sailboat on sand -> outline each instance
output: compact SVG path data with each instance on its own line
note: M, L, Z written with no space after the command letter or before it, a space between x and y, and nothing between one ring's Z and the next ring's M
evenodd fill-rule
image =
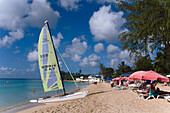
M39 66L41 77L42 82L44 90L44 92L46 92L58 90L62 89L64 94L60 97L56 97L54 96L47 98L40 98L36 100L30 100L30 102L46 103L62 101L83 98L88 94L88 91L77 92L72 94L68 94L68 96L66 93L61 74L59 64L53 42L49 26L48 21L45 21L45 24L41 31L39 38L38 47L38 52ZM60 53L59 53L71 76L74 81L76 86L78 87L74 79L65 62ZM58 48L56 48L58 52L59 52Z

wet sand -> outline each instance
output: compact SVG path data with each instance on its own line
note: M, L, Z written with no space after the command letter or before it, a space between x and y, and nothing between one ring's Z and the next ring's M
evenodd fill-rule
M117 90L113 88L110 87L110 84L104 83L100 83L96 85L90 85L82 90L88 90L89 92L88 96L82 99L80 99L69 101L51 104L45 104L30 108L19 112L20 113L169 113L170 111L170 103L165 99L151 99L147 100L141 99L137 99L137 94L130 91L130 89L126 90ZM170 87L168 86L162 86L158 84L157 86L162 90L170 91Z

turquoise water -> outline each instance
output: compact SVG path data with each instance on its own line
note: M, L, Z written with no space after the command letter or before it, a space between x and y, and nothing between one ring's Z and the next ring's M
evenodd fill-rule
M43 87L41 81L42 80L0 80L0 111L5 110L3 109L11 108L15 106L24 104L29 102L29 100L34 99L36 99L40 97L43 97L56 94L57 93L62 93L62 90L56 91L45 93L44 94ZM74 82L64 82L65 88L67 92L76 89ZM81 87L82 87L88 84L86 83L76 83ZM35 93L33 93L33 89L35 89ZM8 81L8 83L4 83L7 81Z

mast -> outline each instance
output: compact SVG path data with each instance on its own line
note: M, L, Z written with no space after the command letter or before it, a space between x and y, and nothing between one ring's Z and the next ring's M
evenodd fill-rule
M57 56L55 49L55 48L52 37L49 25L47 20L43 23L46 23L48 27L50 35L50 36L54 50L56 56L58 68L59 68L59 72L61 76L61 78L63 89L64 95L66 95L65 87L64 86L63 77L61 73L59 64Z

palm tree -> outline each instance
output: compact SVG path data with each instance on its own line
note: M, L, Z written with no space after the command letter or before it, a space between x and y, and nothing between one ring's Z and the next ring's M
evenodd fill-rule
M81 76L82 71L80 68L79 73Z

